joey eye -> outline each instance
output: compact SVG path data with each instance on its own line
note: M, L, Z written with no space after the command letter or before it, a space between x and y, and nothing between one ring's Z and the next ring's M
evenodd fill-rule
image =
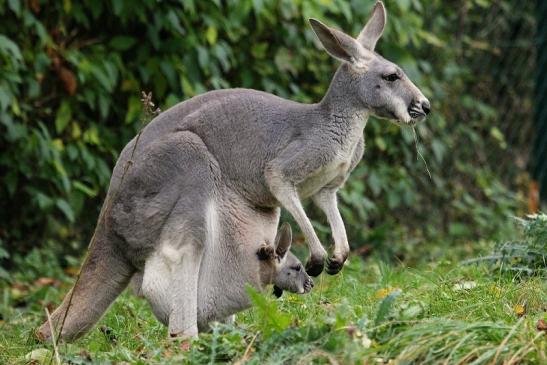
M382 78L387 81L391 82L395 81L399 79L399 75L397 73L393 73L391 74L383 75Z
M292 270L299 272L302 270L302 266L300 265L295 266L291 267L291 271Z

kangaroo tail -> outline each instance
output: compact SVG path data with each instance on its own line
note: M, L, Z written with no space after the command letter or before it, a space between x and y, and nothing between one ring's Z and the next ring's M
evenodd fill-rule
M86 333L91 327L97 323L109 306L126 287L135 270L119 250L116 250L112 241L107 239L107 235L104 231L104 222L99 222L95 235L86 258L81 268L80 275L75 285L65 297L62 303L51 315L51 324L54 329L56 337L68 341L73 341ZM45 341L52 339L51 326L47 320L36 332L38 339ZM61 326L62 330L59 336Z

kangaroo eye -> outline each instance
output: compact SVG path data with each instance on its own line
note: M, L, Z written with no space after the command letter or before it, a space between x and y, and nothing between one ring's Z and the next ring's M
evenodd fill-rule
M382 76L383 79L387 81L391 82L395 81L399 79L399 77L397 73L394 73L390 74Z
M301 265L297 265L299 266L294 266L290 268L293 270L299 272L301 271L302 267Z

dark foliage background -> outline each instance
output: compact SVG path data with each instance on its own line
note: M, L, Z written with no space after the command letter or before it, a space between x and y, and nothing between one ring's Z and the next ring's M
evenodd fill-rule
M78 254L87 245L108 185L111 169L121 148L141 129L140 91L151 91L162 110L202 92L218 88L241 87L255 88L303 102L319 101L337 65L318 45L306 19L316 17L355 36L364 24L375 1L312 0L170 1L143 0L79 1L0 0L0 256L5 264L35 248L49 246L64 254ZM364 158L341 193L342 211L353 247L363 254L381 246L383 252L401 257L414 254L424 241L463 242L476 238L497 239L511 233L510 216L523 214L533 110L534 22L534 2L483 0L387 0L388 25L377 51L400 65L433 103L433 114L416 129L421 143L416 147L412 132L382 121L371 120L365 130L367 147ZM328 229L322 216L312 212L324 243L329 243ZM430 179L423 161L416 158L419 147L432 174Z

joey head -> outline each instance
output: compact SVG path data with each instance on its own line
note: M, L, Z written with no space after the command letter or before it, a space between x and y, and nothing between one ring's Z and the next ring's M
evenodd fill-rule
M292 240L292 232L289 224L285 223L281 227L276 238L275 247L265 244L258 249L257 256L261 262L260 269L264 284L274 284L274 294L279 297L284 290L294 293L301 294L308 293L312 289L314 285L313 281L305 271L301 261L290 251L290 247Z

